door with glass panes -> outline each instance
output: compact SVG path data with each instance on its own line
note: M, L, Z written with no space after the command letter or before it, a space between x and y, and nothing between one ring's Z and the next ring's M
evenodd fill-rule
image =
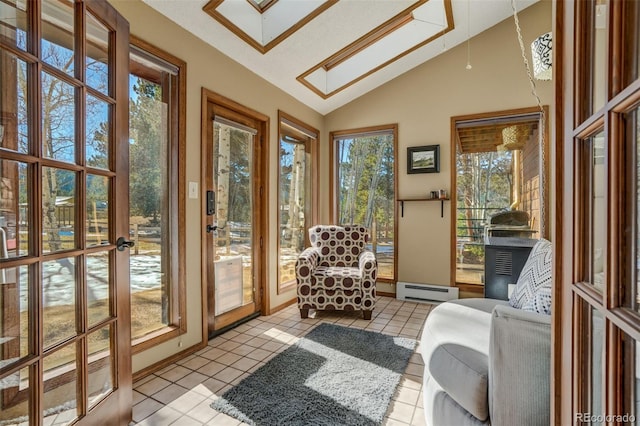
M76 421L89 424L126 424L130 418L131 377L127 238L128 102L128 23L105 1L42 0L38 1L3 0L0 4L0 413L0 424L66 424Z
M204 96L208 97L206 117L207 132L203 141L203 180L206 192L203 198L205 219L203 261L206 266L208 309L208 325L209 335L213 335L226 328L258 314L264 308L265 257L263 233L266 226L266 198L263 185L266 151L263 144L267 117L213 93L205 91Z
M554 306L555 337L553 398L555 402L554 420L556 424L637 424L640 414L640 199L640 3L636 1L590 0L576 2L558 1L556 32L554 36L554 48L559 47L554 60L557 89L565 103L558 105L558 184L562 194L557 210L559 215L555 243L559 249L555 258L557 273Z

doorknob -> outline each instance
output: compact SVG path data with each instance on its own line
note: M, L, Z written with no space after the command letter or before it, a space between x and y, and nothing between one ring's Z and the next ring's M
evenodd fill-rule
M123 237L119 237L116 242L116 247L118 251L124 251L125 248L130 248L134 246L136 244L132 241L127 240Z

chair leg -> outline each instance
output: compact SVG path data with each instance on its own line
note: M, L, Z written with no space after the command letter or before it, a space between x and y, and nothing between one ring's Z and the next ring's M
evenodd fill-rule
M363 310L363 316L365 320L371 320L372 314L372 310Z
M305 319L308 318L309 310L310 309L300 309L300 313L301 319Z

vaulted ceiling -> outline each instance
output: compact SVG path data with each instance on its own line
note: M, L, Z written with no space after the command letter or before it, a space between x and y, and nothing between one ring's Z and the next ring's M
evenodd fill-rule
M223 53L320 113L326 114L495 25L513 14L511 0L143 0L147 4ZM517 10L521 11L539 0L515 0Z

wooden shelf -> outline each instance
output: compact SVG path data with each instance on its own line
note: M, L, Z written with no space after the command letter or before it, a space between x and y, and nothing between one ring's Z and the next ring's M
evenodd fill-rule
M425 201L429 202L436 201L440 201L441 203L441 217L444 217L444 201L448 201L451 199L447 198L430 198L422 197L420 198L409 198L397 199L398 202L400 202L401 212L401 217L405 216L404 215L404 202L421 201Z

